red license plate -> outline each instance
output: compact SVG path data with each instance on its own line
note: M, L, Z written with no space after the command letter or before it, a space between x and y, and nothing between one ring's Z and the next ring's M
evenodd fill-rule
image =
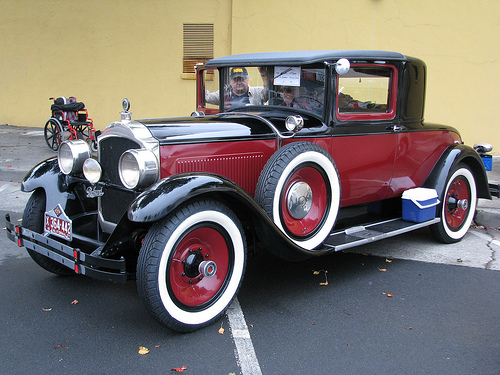
M50 214L53 212L45 212L45 231L49 233L57 236L67 240L72 240L72 224L71 220L67 219L64 217L59 217Z

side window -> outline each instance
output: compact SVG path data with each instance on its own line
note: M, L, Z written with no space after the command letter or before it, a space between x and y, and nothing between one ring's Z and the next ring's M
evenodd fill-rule
M397 76L395 68L390 66L368 65L353 65L348 73L341 76L337 76L338 81L337 104L337 117L339 120L392 119L395 114L397 81Z

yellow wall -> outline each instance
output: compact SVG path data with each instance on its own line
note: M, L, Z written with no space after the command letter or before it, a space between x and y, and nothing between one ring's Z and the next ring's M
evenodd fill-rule
M184 1L162 0L82 0L78 1L0 0L0 123L34 126L42 126L50 115L49 96L72 95L85 102L90 114L98 128L103 129L108 123L117 119L123 96L131 99L134 118L188 115L195 107L195 81L181 79L182 61L182 23L215 23L215 57L233 53L282 50L323 49L379 49L396 51L423 59L428 65L426 120L458 127L467 145L486 140L494 145L496 154L500 154L500 133L497 129L497 116L494 110L500 99L498 92L500 60L499 46L500 28L499 24L500 4L499 0L316 0L190 0Z
M181 79L182 67L182 39L183 23L213 23L217 25L215 29L215 53L220 56L230 53L229 46L230 2L224 0L218 1L194 0L184 1L88 0L74 1L0 0L0 77L0 124L43 126L50 115L51 96L74 96L85 104L97 128L104 129L107 124L118 119L123 97L130 98L134 118L189 115L195 108L195 81Z

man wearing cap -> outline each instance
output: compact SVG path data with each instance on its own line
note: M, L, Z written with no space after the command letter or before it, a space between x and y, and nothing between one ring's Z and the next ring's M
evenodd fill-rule
M229 107L235 107L244 106L248 104L253 105L263 105L267 100L268 90L263 86L257 87L249 86L248 82L249 78L247 70L245 67L232 67L230 70L230 85L231 89L227 99L229 102ZM218 105L220 104L220 95L219 91L211 93L206 90L206 102L211 104ZM265 70L261 70L261 75L264 77Z

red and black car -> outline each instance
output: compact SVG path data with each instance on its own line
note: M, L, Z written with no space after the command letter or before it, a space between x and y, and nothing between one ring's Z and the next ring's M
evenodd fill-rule
M473 219L478 197L492 199L484 166L475 150L463 144L458 131L451 127L423 122L427 67L421 60L389 51L306 51L233 55L211 60L197 70L197 109L190 117L140 120L132 119L127 99L120 120L109 125L99 137L96 154L81 140L63 142L57 156L35 166L22 183L22 191L31 192L21 226L15 226L7 220L8 236L26 248L35 262L49 271L63 275L76 273L120 283L136 277L139 293L147 308L163 324L178 331L191 331L215 322L225 311L237 292L244 275L247 255L257 250L267 250L286 260L295 261L352 247L428 226L437 240L449 244L464 237ZM404 197L415 191L426 193L423 203L415 200L417 215L406 213Z

